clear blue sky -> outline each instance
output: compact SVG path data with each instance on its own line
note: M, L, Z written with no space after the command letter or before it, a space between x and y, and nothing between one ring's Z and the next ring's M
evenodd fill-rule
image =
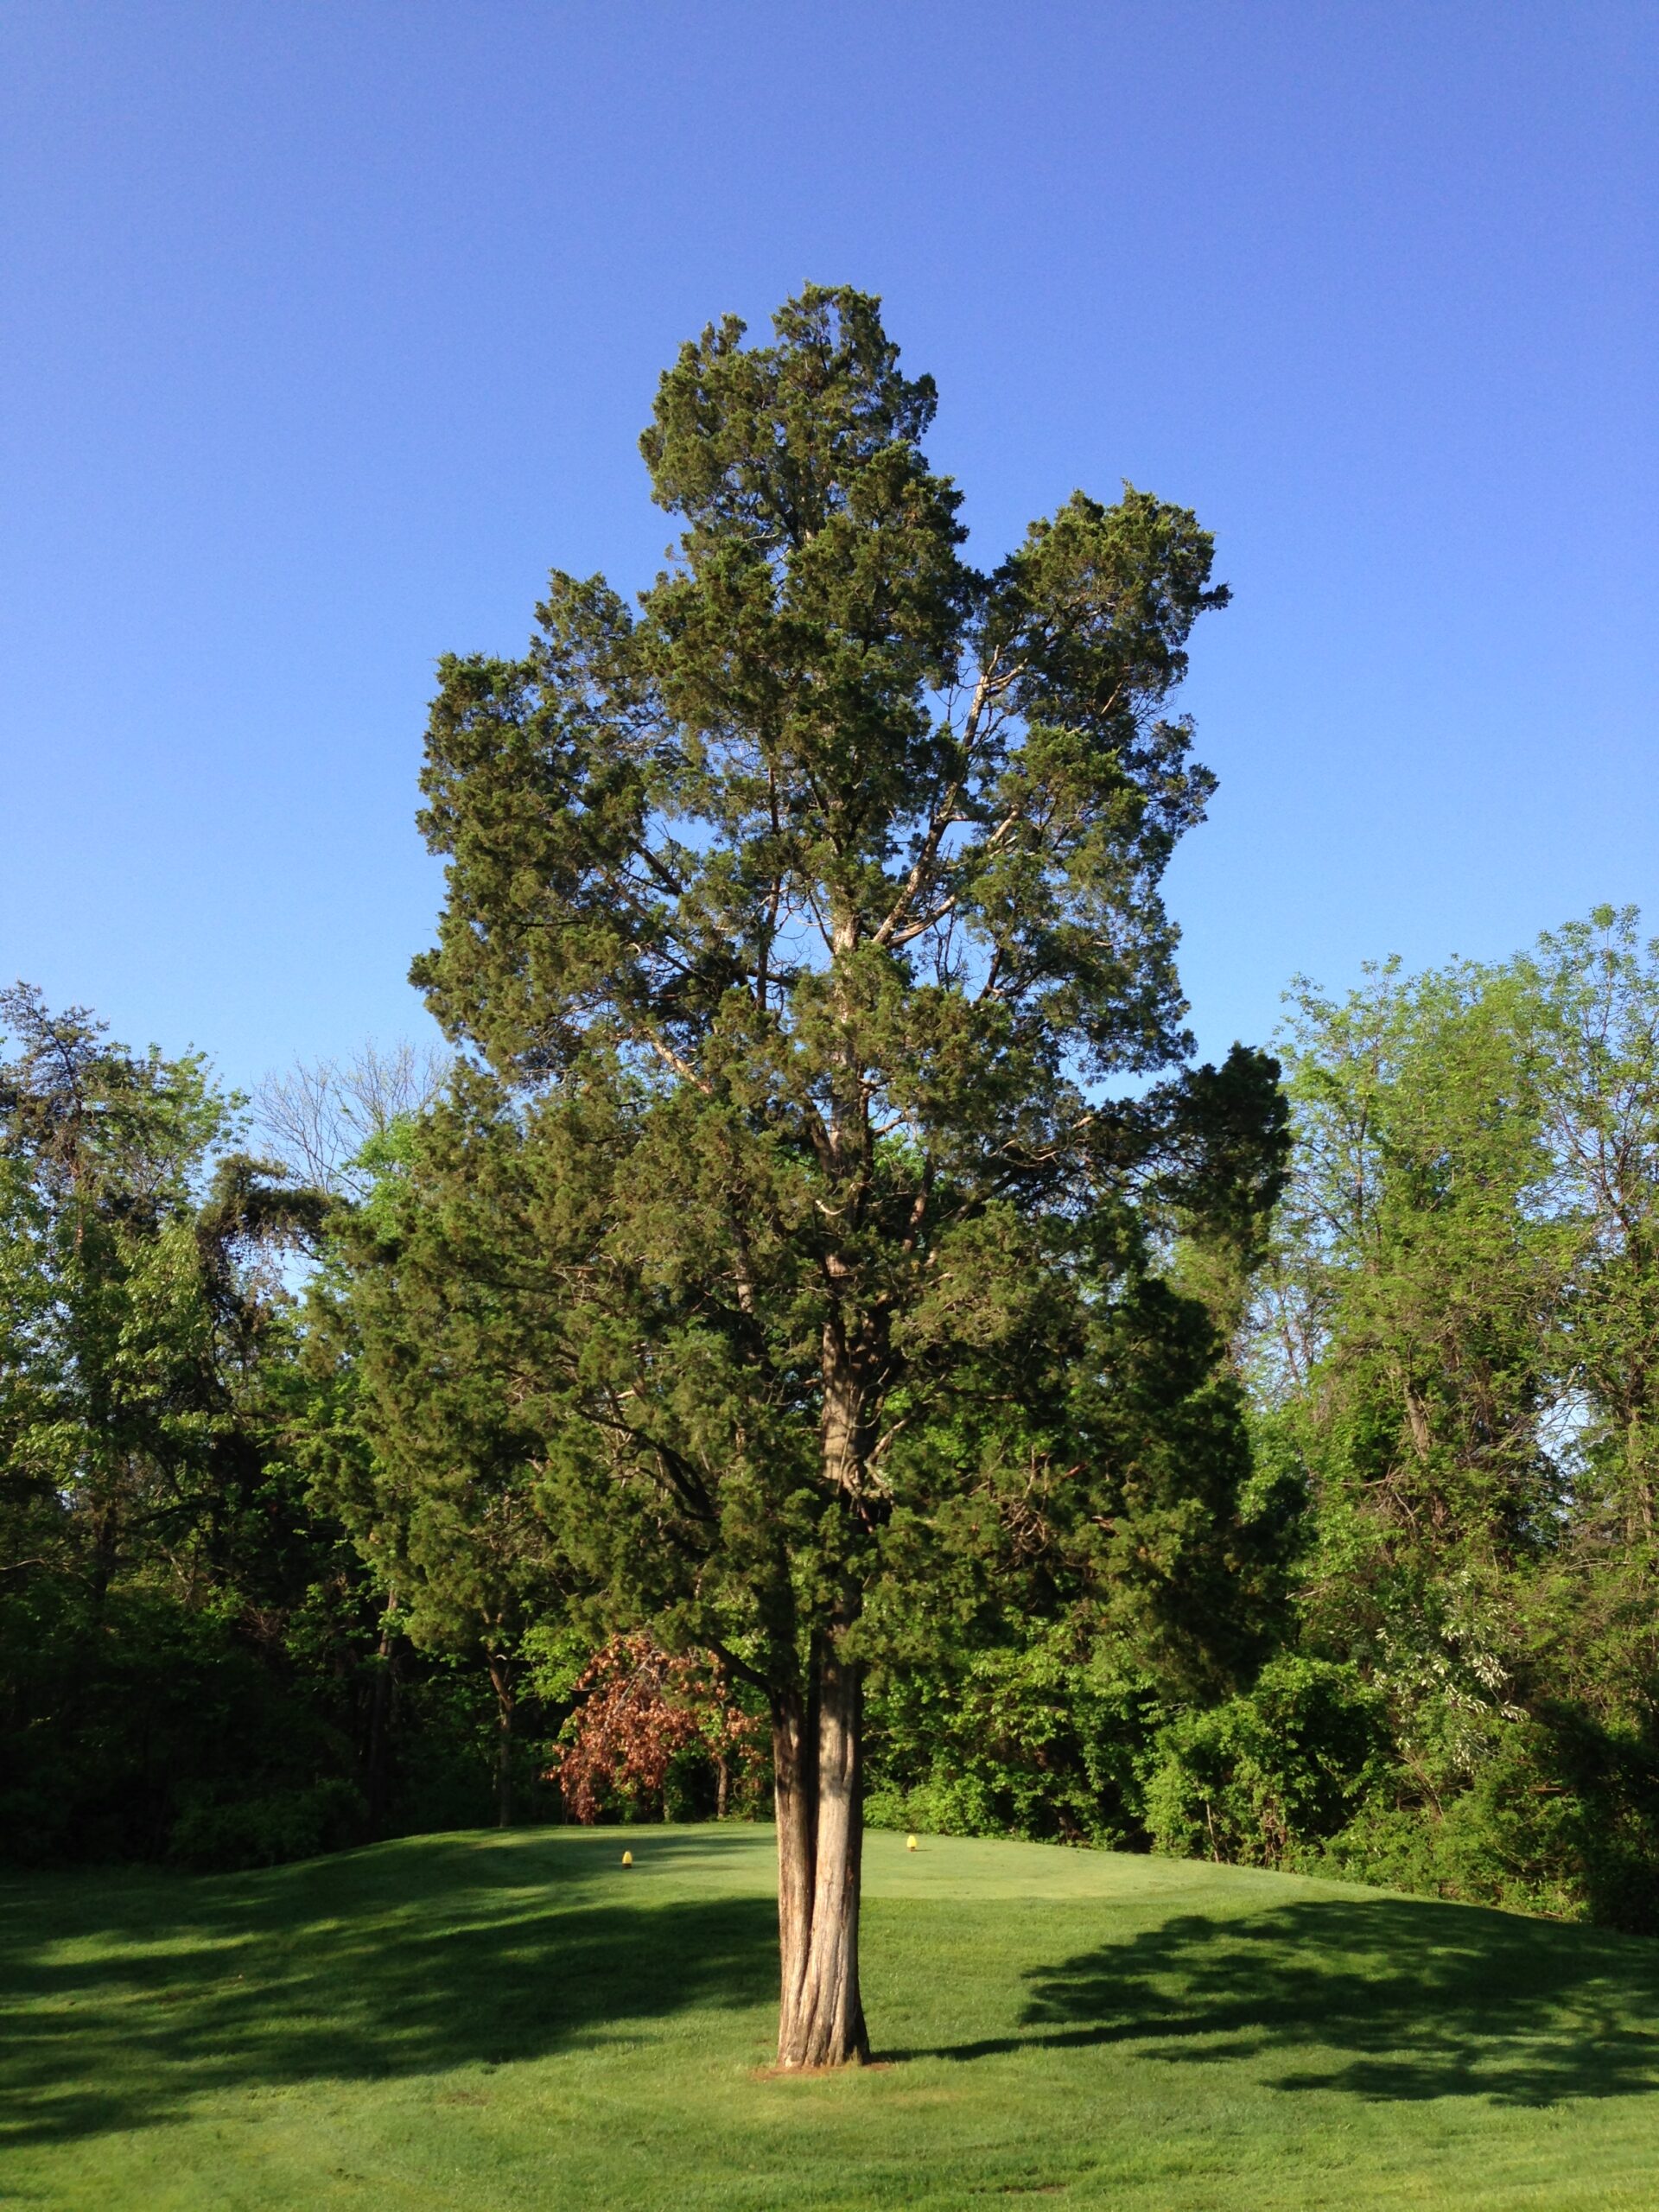
M1368 956L1501 955L1602 899L1659 908L1656 474L1659 10L1597 0L1030 4L311 0L260 6L9 2L0 17L0 250L3 838L0 969L100 1008L124 1038L207 1046L235 1081L372 1036L424 1033L406 963L428 942L440 883L411 827L425 700L441 650L518 649L547 568L604 569L625 588L647 582L667 534L634 448L658 369L709 316L734 308L754 324L807 278L879 290L909 362L940 383L934 457L965 486L975 556L987 561L1077 485L1110 495L1122 476L1195 507L1215 532L1236 605L1199 630L1188 701L1222 791L1170 877L1201 1046L1265 1035L1292 971L1345 984Z

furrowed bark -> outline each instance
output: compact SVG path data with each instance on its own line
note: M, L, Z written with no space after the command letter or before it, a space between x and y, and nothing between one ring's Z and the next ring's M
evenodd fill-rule
M771 1703L776 1825L779 1860L779 1915L780 1955L780 2018L778 2063L785 2066L790 2027L798 2012L810 1951L814 1897L817 1820L817 1739L798 1691L792 1688L775 1694Z
M865 2063L870 2056L860 1988L858 1945L861 1878L861 1677L857 1664L842 1659L836 1641L826 1638L814 1657L817 1721L808 1764L805 1743L792 1756L794 1788L779 1796L779 1908L783 1967L778 2063L787 2070Z

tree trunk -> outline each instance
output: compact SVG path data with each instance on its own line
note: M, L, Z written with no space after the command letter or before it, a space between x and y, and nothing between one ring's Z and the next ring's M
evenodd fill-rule
M779 1916L782 1967L778 2065L791 2069L866 2063L870 2054L860 1993L858 1953L862 1832L862 1678L859 1662L845 1656L846 1639L860 1611L856 1589L848 1586L824 1630L814 1635L809 1656L805 1705L793 1688L773 1700L773 1743L779 1862ZM861 1511L868 1438L861 1338L849 1338L843 1313L830 1318L823 1335L822 1456L825 1482L849 1514Z
M807 1711L795 1692L773 1700L773 1741L779 1869L779 1921L782 1972L778 2063L787 2069L865 2063L870 2055L860 1993L858 1943L861 1863L861 1681L857 1666L841 1660L834 1641L825 1639L814 1651Z
M512 1826L513 1802L512 1768L514 1694L512 1671L505 1661L492 1655L489 1661L489 1670L498 1704L498 1730L495 1769L496 1827L503 1830Z
M390 1605L384 1618L377 1651L371 1663L367 1738L364 1764L368 1832L371 1838L378 1840L384 1833L390 1795L391 1749L397 1689L397 1660Z

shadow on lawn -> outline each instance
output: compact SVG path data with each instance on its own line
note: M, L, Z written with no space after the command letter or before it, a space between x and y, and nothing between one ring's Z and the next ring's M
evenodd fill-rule
M776 1994L776 1906L762 1896L652 1903L650 1883L617 1869L622 1840L591 1833L551 1848L520 1836L513 1849L429 1840L214 1881L117 1875L94 1893L88 1881L8 1884L0 1892L0 1985L10 2010L0 2046L0 2146L166 2120L204 2091L270 2088L306 2080L377 2078L514 2061L620 2038L681 2011L764 2007ZM680 1841L656 1831L643 1847L652 1867L721 1848L720 1838Z
M202 2093L432 2073L626 2041L683 2012L753 2011L766 2023L776 1989L775 1905L766 1894L653 1895L653 1875L715 1855L740 1889L757 1877L753 1833L711 1837L653 1831L422 1840L218 1881L118 1873L94 1890L89 1878L22 1881L0 1887L0 1986L10 2008L0 2044L0 2145L70 2137L170 2119ZM1325 2088L1382 2101L1462 2095L1526 2105L1659 2088L1659 1946L1580 1928L1391 1897L1331 1894L1234 1917L1187 1914L1030 1974L1024 2020L1007 2037L880 2056L965 2060L1013 2051L1135 2044L1140 2056L1172 2063L1256 2062L1257 2076L1277 2088ZM643 1862L630 1876L616 1865L626 1840Z
M1646 2092L1659 2086L1659 1944L1488 1910L1388 1897L1310 1899L1237 1919L1182 1915L1134 1937L1033 1972L1023 2032L930 2053L960 2060L1030 2048L1141 2043L1147 2056L1173 2063L1287 2062L1265 2077L1277 2089L1330 2088L1382 2101L1465 2095L1523 2106Z

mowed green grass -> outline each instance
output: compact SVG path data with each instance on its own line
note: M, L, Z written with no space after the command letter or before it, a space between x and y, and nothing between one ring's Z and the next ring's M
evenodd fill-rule
M280 2207L376 2212L809 2208L976 2208L1022 2197L1144 2212L1390 2206L1659 2207L1659 1945L1501 1914L1243 1871L989 1841L869 1838L864 1978L879 2068L828 2078L768 2078L775 1969L770 1831L742 1827L453 1835L407 1840L269 1872L208 1880L124 1873L16 1879L5 1885L0 2100L0 2205L260 2212Z

